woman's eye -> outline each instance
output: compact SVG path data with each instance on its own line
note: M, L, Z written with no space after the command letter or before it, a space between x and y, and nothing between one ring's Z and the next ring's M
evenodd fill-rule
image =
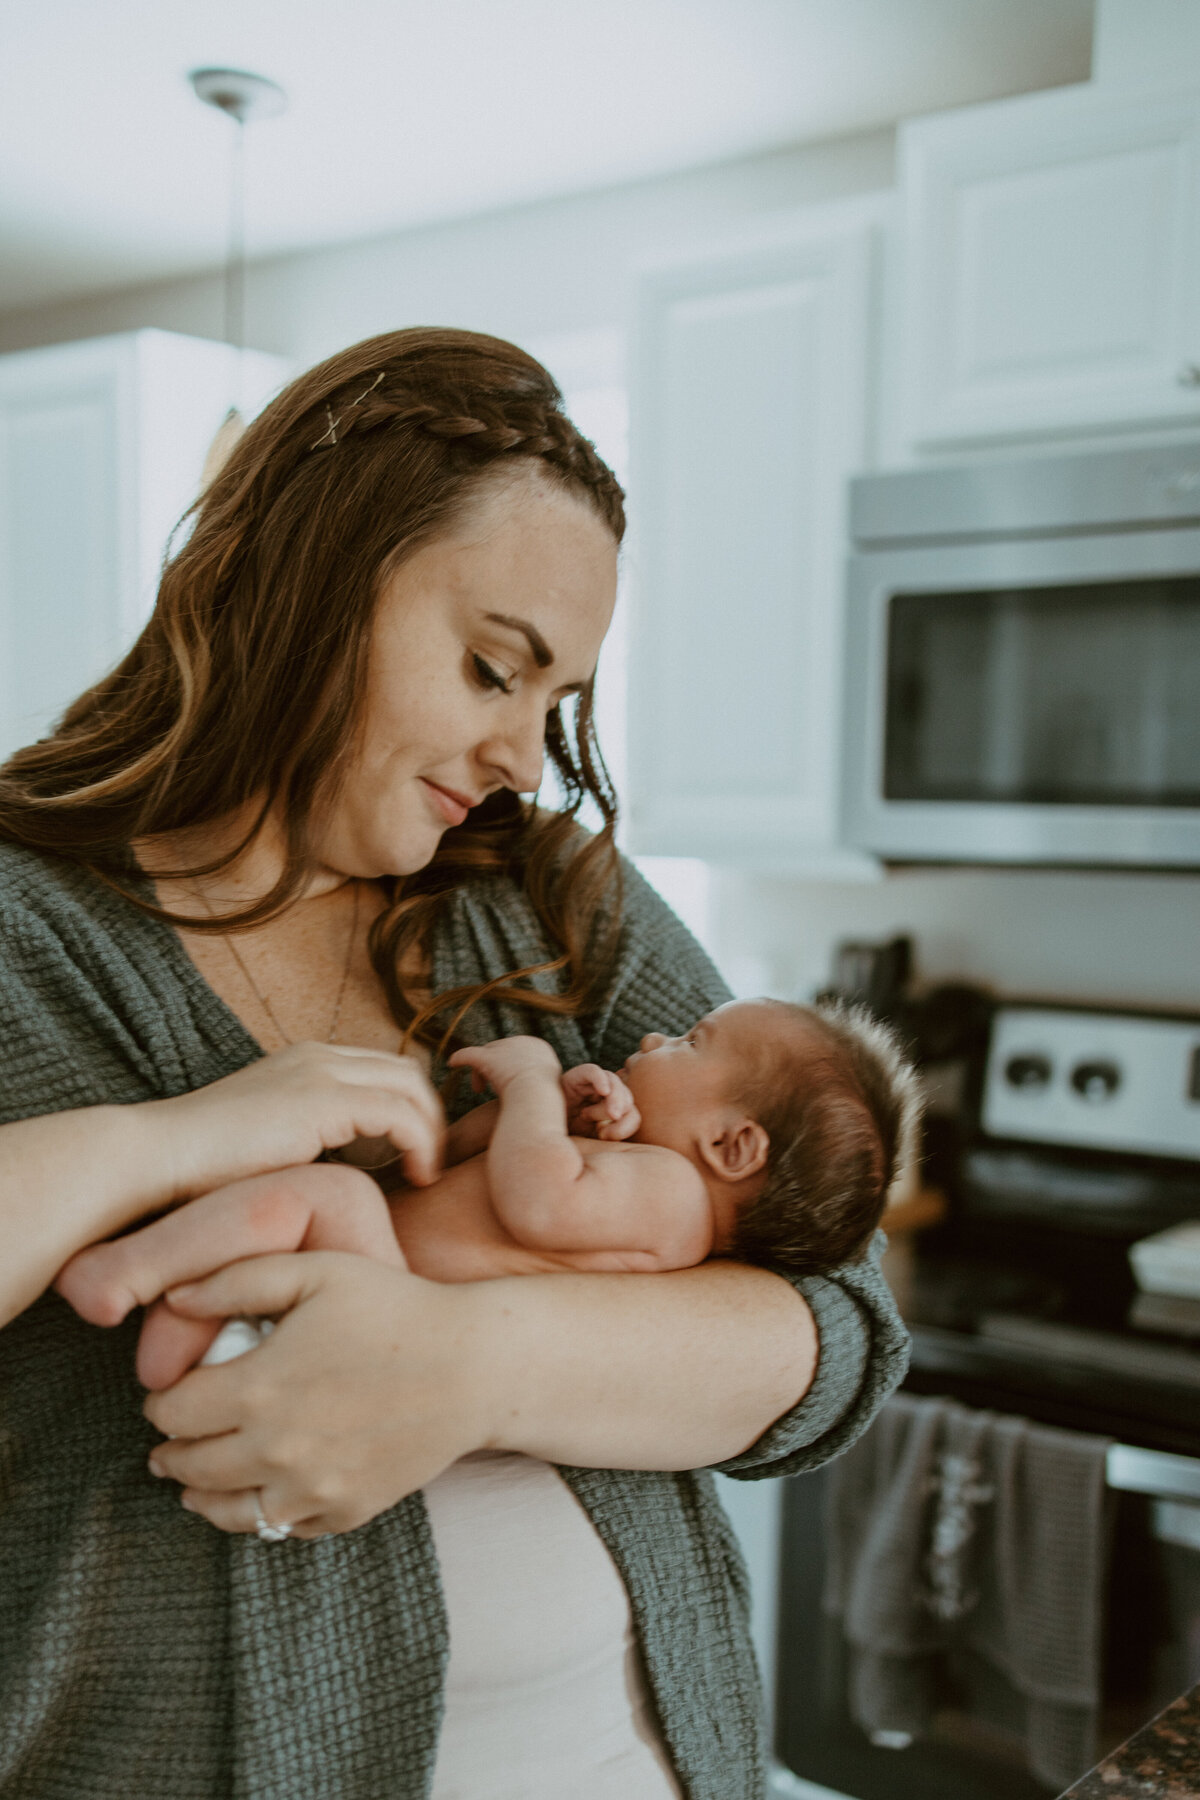
M511 682L512 678L505 675L490 664L477 653L471 652L471 661L476 679L482 687L494 689L506 694L512 693Z

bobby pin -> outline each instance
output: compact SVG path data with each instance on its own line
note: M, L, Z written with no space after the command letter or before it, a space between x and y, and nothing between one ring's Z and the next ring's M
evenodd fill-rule
M326 402L325 411L328 422L327 429L317 441L308 447L313 450L328 444L333 447L338 442L337 428L345 414L340 414L334 419L330 405ZM381 383L385 377L385 370L380 370L370 385L350 403L347 410L351 411L357 408Z

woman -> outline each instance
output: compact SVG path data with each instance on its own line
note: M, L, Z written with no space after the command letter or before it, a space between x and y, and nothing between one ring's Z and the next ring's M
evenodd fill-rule
M23 1304L75 1249L202 1187L359 1138L388 1138L420 1180L437 1157L436 1107L422 1061L395 1057L403 1033L439 1081L449 1047L536 1027L566 1062L621 1063L646 1030L680 1030L727 995L711 964L612 848L613 805L589 728L592 673L613 600L623 498L613 477L563 416L551 378L513 346L464 333L414 329L360 344L296 381L251 428L205 497L190 537L165 573L156 614L123 664L70 709L53 737L14 756L0 779L0 1102L5 1120L92 1106L66 1121L11 1126L2 1256ZM763 1791L764 1757L742 1569L704 1467L755 1477L815 1466L858 1436L903 1370L903 1335L874 1260L799 1283L726 1262L655 1277L568 1275L444 1287L360 1258L315 1254L234 1264L192 1293L193 1312L287 1314L264 1348L144 1399L132 1376L135 1325L101 1332L45 1293L0 1332L5 1419L0 1560L0 1793L58 1800L457 1796L726 1800ZM547 754L568 793L561 814L530 805ZM572 821L586 792L607 821L590 839Z

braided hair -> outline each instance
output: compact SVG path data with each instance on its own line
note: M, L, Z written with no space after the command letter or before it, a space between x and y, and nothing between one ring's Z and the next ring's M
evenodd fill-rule
M148 913L199 932L241 929L277 916L299 895L313 864L311 824L318 802L329 802L349 750L365 681L370 630L381 583L409 553L451 528L488 482L530 467L590 505L620 543L624 530L623 492L613 473L565 415L558 386L535 359L503 340L450 329L415 328L381 335L340 353L293 381L254 421L180 525L188 534L165 563L156 607L135 645L110 673L70 705L50 737L19 751L0 769L0 837L85 865ZM556 950L554 992L533 991L531 969L518 970L486 990L537 1010L578 1013L591 1003L619 911L614 795L594 738L591 690L580 695L571 724L555 710L547 723L546 748L566 797L554 814L501 790L445 835L428 867L393 883L392 903L372 927L371 954L397 1021L427 1041L446 1041L480 990L462 989L418 1010L397 971L421 950L455 887L472 875L502 871L523 884ZM179 878L209 875L235 859L273 808L285 822L285 862L274 889L236 915L192 919L157 907L130 876L130 844L244 813L256 808L245 837L219 860L170 871ZM598 806L604 827L590 837L574 821L588 795Z

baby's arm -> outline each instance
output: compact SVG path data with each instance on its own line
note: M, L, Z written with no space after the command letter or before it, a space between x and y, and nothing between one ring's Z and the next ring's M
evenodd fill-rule
M340 1250L404 1266L386 1202L375 1183L363 1173L337 1164L308 1164L234 1182L185 1205L132 1234L85 1249L65 1265L54 1285L83 1317L100 1325L117 1325L136 1304L151 1305L139 1341L137 1372L144 1386L167 1388L206 1353L225 1322L189 1319L175 1313L160 1296L175 1284L202 1277L245 1257L299 1250Z
M571 1253L604 1252L622 1257L628 1268L661 1269L689 1266L708 1255L713 1240L711 1210L703 1179L684 1156L655 1146L624 1144L588 1146L568 1136L562 1074L553 1051L542 1039L511 1038L454 1053L453 1065L471 1068L476 1082L490 1081L499 1097L499 1112L487 1154L490 1197L495 1212L512 1237L528 1248Z

